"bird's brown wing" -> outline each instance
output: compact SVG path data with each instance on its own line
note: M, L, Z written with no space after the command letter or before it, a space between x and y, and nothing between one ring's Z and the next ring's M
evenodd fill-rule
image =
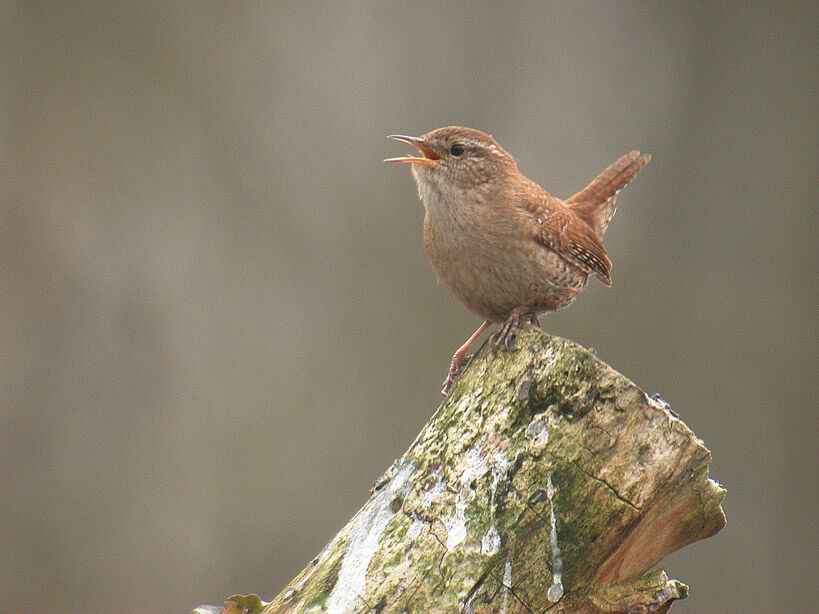
M611 263L597 233L573 211L556 198L549 196L535 200L529 199L525 202L524 208L531 217L530 228L536 240L588 274L595 274L607 286L611 286Z

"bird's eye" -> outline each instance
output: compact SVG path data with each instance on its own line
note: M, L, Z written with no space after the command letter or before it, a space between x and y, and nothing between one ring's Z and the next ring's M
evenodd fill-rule
M465 151L465 147L460 143L456 143L451 146L450 151L451 155L458 157L462 155Z

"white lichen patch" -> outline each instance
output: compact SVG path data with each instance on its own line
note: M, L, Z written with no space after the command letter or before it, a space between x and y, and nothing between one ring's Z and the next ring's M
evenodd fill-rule
M468 502L466 498L459 494L456 500L455 512L446 524L447 532L446 547L449 552L453 550L467 537L467 532L465 512Z
M438 481L428 490L424 494L421 501L421 507L426 510L427 509L446 492L446 488L442 482Z
M493 523L482 538L481 547L481 553L486 556L492 556L499 551L501 543L501 537L494 523Z
M505 562L503 580L504 592L501 610L501 614L506 614L508 607L509 593L512 587L512 564L508 556Z
M558 543L556 525L556 519L554 499L555 490L553 486L551 474L547 475L547 495L550 507L550 536L552 556L552 584L547 592L547 598L552 602L558 602L562 596L564 591L562 583L562 560Z
M549 412L544 412L534 417L525 430L525 436L529 439L532 452L537 454L545 448L549 440L549 432L548 428Z
M490 527L482 538L481 547L482 554L489 556L494 555L499 549L501 545L501 537L495 523L495 498L499 482L506 477L509 468L511 463L502 455L496 455L490 458L492 477L492 482L490 488L490 498L489 502L490 516Z
M479 482L491 472L492 480L490 487L490 527L481 539L481 552L487 555L495 554L500 547L501 537L495 524L495 494L499 482L506 477L511 464L502 451L482 452L481 447L485 442L485 438L466 453L461 472L456 481L457 490L454 513L446 523L447 532L446 547L450 552L463 542L468 536L466 511L467 505L476 498Z
M465 457L465 465L458 480L461 486L468 486L476 480L480 479L489 472L490 468L487 454L480 451L481 442L470 450Z
M379 541L396 513L393 509L393 500L407 492L407 480L415 469L410 463L399 469L388 485L374 495L368 503L355 518L336 583L326 603L326 611L330 614L343 614L352 610L359 595L365 594L367 570L372 559L379 547Z
M490 489L490 503L492 515L494 519L494 501L498 483L505 478L512 463L502 454L497 454L490 457L490 462L492 474L492 483Z
M417 518L414 518L407 530L407 538L410 540L415 540L421 533L424 526L424 522Z

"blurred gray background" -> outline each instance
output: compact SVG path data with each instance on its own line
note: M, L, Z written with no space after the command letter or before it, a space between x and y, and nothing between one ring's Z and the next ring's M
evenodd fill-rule
M462 3L199 4L7 2L0 5L0 490L0 611L12 612L36 602L36 612L183 612L241 591L270 598L313 557L367 498L369 485L403 452L435 408L450 355L480 321L438 289L419 245L422 211L407 167L381 162L408 149L383 137L459 123L491 132L520 162L521 170L560 197L573 194L621 154L637 147L655 157L621 197L606 243L614 264L614 288L592 284L571 309L542 319L545 329L585 344L647 391L663 395L713 451L712 475L728 488L726 529L664 561L669 573L693 587L679 613L808 611L817 600L817 398L815 393L817 326L817 9L809 4L709 6L705 3Z

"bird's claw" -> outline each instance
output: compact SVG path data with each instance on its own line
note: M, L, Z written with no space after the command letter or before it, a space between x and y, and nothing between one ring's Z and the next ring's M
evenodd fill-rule
M514 349L517 329L522 321L527 321L539 327L539 319L536 313L514 310L503 323L493 337L492 344L495 349L503 346L508 350Z
M519 323L519 319L509 317L502 325L494 335L492 339L492 344L495 349L502 347L504 347L508 350L514 349L515 336L515 331Z
M472 356L455 354L452 359L448 373L444 381L441 393L446 396L454 386L458 378L469 363Z

